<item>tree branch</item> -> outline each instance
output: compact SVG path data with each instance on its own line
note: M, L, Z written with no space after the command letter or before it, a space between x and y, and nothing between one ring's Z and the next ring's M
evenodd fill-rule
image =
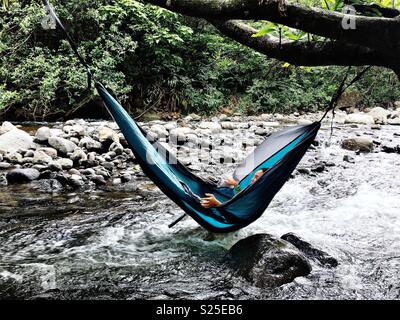
M284 25L317 35L359 45L375 48L383 48L387 50L394 50L398 51L400 47L400 19L394 18L373 17L361 16L352 16L356 21L356 29L346 29L342 28L342 23L348 16L341 13L315 8L311 8L295 4L285 4L282 12L282 0L166 0L144 0L145 2L157 5L176 12L195 17L216 20L229 20L233 19L248 20L266 20Z
M219 21L210 21L220 32L242 44L268 56L269 57L288 62L294 65L309 66L341 65L346 66L350 65L359 66L364 65L387 66L392 57L387 57L382 53L372 49L368 48L336 41L317 42L311 43L304 41L288 41L280 43L279 39L266 35L259 37L252 37L252 35L257 33L257 30L237 20Z

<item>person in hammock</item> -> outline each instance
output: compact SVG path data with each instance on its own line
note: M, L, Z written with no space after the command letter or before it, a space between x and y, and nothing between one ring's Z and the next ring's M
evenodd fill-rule
M212 194L208 193L204 194L208 197L201 198L201 204L204 208L208 208L215 207L221 205L221 202ZM239 182L237 181L233 178L230 178L224 181L224 182L232 188L235 188L235 191L240 192ZM255 173L251 181L251 185L252 184L262 177L262 175L268 170L263 168L255 172Z

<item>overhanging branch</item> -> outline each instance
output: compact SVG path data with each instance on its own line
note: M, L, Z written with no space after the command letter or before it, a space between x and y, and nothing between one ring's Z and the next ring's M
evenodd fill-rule
M274 38L268 35L260 37L252 37L253 34L257 33L257 30L240 21L235 20L225 21L215 21L210 21L220 32L242 44L251 48L270 57L285 61L295 65L308 66L341 65L345 66L352 65L357 66L366 65L387 66L388 58L382 53L368 48L336 41L317 42L309 43L305 41L288 41L280 43L279 39Z
M247 20L266 20L284 25L321 36L346 42L374 48L383 48L389 50L399 50L400 46L400 20L396 18L371 17L363 16L352 16L356 21L356 29L346 29L342 28L342 22L349 17L341 13L315 8L311 8L295 4L286 4L283 13L280 5L283 0L167 0L144 0L145 2L157 5L176 12L195 17L216 20L230 20L234 19Z

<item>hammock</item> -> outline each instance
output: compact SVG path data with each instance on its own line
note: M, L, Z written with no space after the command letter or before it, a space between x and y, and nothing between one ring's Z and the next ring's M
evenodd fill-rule
M315 122L311 124L292 127L272 134L249 155L242 164L238 166L234 173L234 177L239 183L241 191L235 195L233 189L226 187L219 187L213 182L196 176L189 170L172 154L135 122L118 102L101 84L97 82L96 88L106 107L116 122L127 141L144 173L172 200L203 227L213 232L229 232L243 228L261 216L275 195L285 183L313 141L320 127L320 122ZM200 199L207 193L212 193L223 204L219 206L207 209L201 206ZM261 169L268 169L254 184L249 183L254 173Z
M228 232L240 229L252 223L262 215L274 197L288 179L316 137L322 121L330 110L334 111L336 103L343 92L367 71L368 67L362 71L345 87L348 72L339 87L333 96L325 113L320 121L309 124L290 127L272 134L249 155L235 170L233 176L239 183L240 192L235 193L233 189L228 187L219 187L216 183L195 175L187 168L172 154L135 122L120 104L106 89L100 82L96 82L95 86L107 109L120 128L144 173L173 201L183 210L202 226L212 232ZM47 12L66 35L73 51L87 71L89 87L92 79L92 74L88 65L78 51L77 47L67 32L47 0L43 0ZM216 207L208 208L201 207L200 200L207 193L212 193L222 204ZM250 183L254 173L261 169L267 170L256 182Z

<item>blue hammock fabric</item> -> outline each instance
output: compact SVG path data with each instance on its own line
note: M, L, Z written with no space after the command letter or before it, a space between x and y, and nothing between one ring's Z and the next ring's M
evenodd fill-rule
M315 122L311 124L291 127L272 134L247 157L244 162L237 167L233 175L235 179L239 181L240 192L236 193L231 188L219 187L211 181L196 176L157 141L146 134L145 130L138 125L118 102L100 83L96 83L96 88L106 107L120 128L144 173L174 202L203 227L212 232L230 232L243 228L258 219L264 212L276 194L288 179L314 140L320 126L320 122ZM217 207L207 209L201 206L200 199L207 193L213 193L222 204ZM263 168L268 170L254 184L250 183L254 173Z

